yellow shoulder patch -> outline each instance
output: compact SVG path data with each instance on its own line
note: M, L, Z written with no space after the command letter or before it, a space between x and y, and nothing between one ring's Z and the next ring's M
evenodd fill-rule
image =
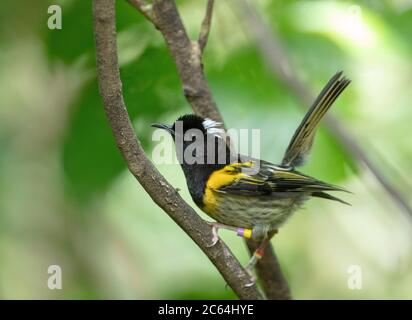
M228 185L237 180L243 176L245 176L245 174L244 174L237 169L239 168L238 164L232 165L228 165L223 168L212 173L209 178L207 182L207 186L206 187L216 190L224 186Z
M211 174L207 182L203 198L204 207L203 210L207 213L213 216L219 213L217 211L221 197L216 191L220 188L231 184L239 179L243 177L247 177L247 175L238 170L243 167L250 167L254 164L251 162L246 162L244 163L238 163L230 164L226 166L219 170L217 170Z

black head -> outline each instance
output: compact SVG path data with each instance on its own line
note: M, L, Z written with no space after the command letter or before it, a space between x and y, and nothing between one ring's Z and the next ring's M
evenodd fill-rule
M192 163L184 157L186 149L188 151L185 155L189 154L197 158L196 162L202 164L202 162L212 164L214 160L211 161L211 157L217 159L219 153L220 161L215 160L220 163L226 159L226 141L225 131L222 127L221 123L212 120L208 118L204 118L194 114L188 114L180 117L171 125L159 124L153 124L152 127L160 128L169 132L174 138L176 145L176 151L178 158L181 163ZM210 160L206 160L208 155Z
M171 125L159 124L153 124L152 127L160 128L169 132L174 139L176 146L176 154L184 172L191 195L194 201L200 205L204 189L207 179L212 172L225 166L230 160L230 151L226 144L225 132L221 123L192 114L188 114L180 117Z
M214 121L208 118L204 118L194 114L187 114L178 118L172 125L162 124L152 124L152 127L160 128L165 130L169 132L170 134L174 136L179 133L185 134L188 130L193 129L197 129L205 135L210 134L215 135L219 133L223 133L222 124Z
M200 116L193 114L187 114L180 117L179 117L173 125L173 127L176 127L177 123L180 122L183 124L183 132L185 132L190 129L198 129L202 131L204 133L206 133L206 128L205 130L204 122L208 120ZM221 124L217 123L215 124L219 125Z

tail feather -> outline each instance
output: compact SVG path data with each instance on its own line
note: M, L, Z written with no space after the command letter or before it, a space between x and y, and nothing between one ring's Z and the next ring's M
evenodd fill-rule
M317 197L331 200L340 202L342 203L350 206L351 204L343 200L329 194L324 192L314 192L311 194L313 197Z
M336 99L349 84L350 80L344 77L342 70L332 77L316 99L315 101L303 119L293 136L285 153L282 163L283 166L287 166L294 167L302 165L305 161L306 156L308 155L311 149L318 124Z

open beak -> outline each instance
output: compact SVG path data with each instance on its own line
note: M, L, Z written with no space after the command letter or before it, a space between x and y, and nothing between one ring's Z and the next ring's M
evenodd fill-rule
M154 123L156 124L152 124L151 127L163 129L167 131L171 134L174 134L174 130L173 130L172 126L164 124Z

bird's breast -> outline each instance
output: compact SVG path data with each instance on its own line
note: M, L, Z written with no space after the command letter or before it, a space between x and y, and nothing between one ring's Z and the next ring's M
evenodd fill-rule
M270 230L278 229L296 210L304 200L304 198L280 198L269 196L246 196L220 193L206 187L204 198L204 204L203 211L216 220L221 223L232 226L246 228L253 228L254 226L261 225L269 226Z

